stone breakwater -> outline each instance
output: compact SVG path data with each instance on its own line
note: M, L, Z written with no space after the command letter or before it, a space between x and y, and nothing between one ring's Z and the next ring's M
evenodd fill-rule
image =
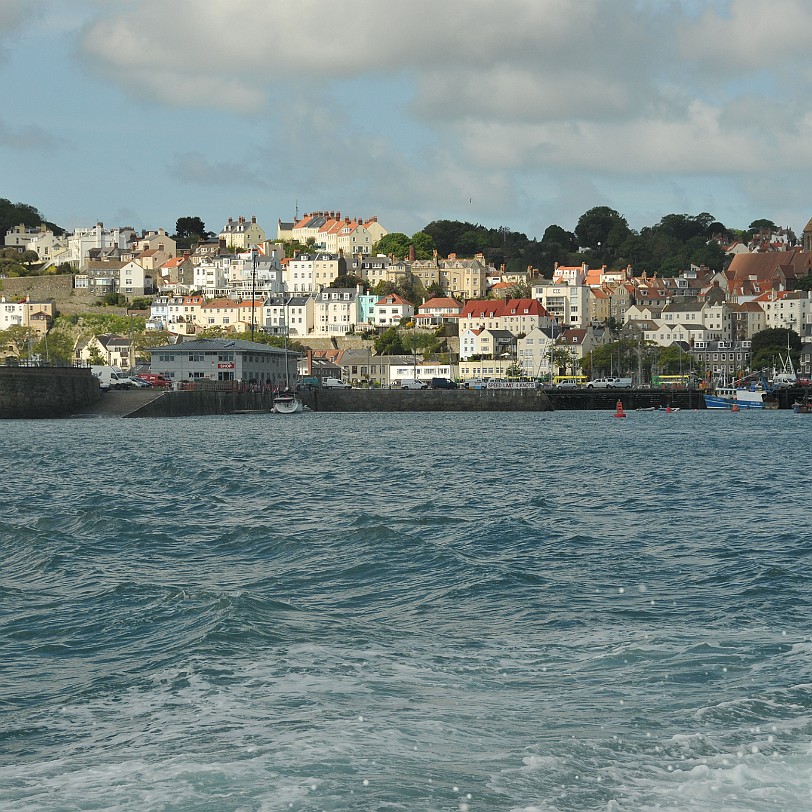
M89 368L57 367L0 367L0 418L56 418L67 417L100 400L99 382L93 377Z
M515 392L498 391L480 392L461 390L324 390L301 392L302 402L314 412L404 412L427 411L550 411L552 405L543 391ZM270 411L273 399L269 394L245 392L222 392L207 390L191 391L168 392L140 407L126 413L126 417L165 417L236 413L250 411Z

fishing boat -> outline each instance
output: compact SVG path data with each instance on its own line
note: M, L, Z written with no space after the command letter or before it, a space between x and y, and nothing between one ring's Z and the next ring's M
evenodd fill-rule
M706 409L729 409L735 404L741 409L763 409L766 405L764 396L770 394L761 386L750 388L740 388L732 386L720 386L715 388L713 392L705 392L704 396Z
M738 409L753 409L778 408L778 399L762 373L758 370L731 384L724 382L719 383L711 390L704 393L705 404L707 409L730 409L735 405Z

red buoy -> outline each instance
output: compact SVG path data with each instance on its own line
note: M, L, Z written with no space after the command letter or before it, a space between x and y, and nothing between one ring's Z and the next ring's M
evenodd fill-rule
M626 414L624 411L622 401L618 399L616 407L616 410L613 416L616 418L625 418Z

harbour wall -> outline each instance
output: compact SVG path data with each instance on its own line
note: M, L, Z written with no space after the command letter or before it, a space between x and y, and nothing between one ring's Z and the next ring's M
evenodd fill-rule
M320 389L300 393L303 403L313 412L533 411L578 410L614 410L619 399L627 410L656 407L705 408L700 392L667 392L660 390L590 390L553 392L541 390L456 390ZM273 397L268 393L216 391L202 389L194 391L169 391L145 404L135 407L125 414L129 417L165 417L226 414L271 411Z
M99 380L94 378L89 368L61 367L25 367L3 366L0 370L0 418L56 418L67 417L100 400Z

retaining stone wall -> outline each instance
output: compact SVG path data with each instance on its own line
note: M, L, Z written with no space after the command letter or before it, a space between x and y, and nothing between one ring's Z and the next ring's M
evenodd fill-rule
M66 417L99 400L100 394L98 380L93 377L89 368L29 367L0 367L0 418L57 418Z

